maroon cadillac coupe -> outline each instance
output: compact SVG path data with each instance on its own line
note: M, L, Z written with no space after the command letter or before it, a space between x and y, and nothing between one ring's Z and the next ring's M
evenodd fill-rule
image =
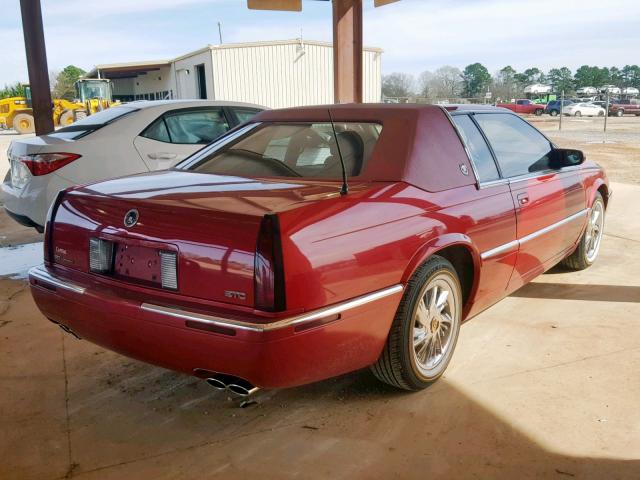
M205 378L212 384L245 395L259 387L290 387L369 367L380 380L403 389L420 390L442 375L453 354L461 324L559 262L572 269L588 268L598 256L610 192L604 171L579 151L556 148L543 134L511 112L491 107L449 107L406 105L345 105L265 111L170 170L122 178L60 192L46 224L45 264L30 271L31 290L38 306L48 319L82 338L137 359Z

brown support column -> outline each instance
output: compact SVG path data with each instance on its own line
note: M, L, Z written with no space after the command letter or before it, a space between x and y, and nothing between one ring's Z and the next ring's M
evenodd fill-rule
M334 66L334 102L339 103L362 103L363 93L363 72L362 59L363 55L362 24L362 0L333 0L333 44Z
M54 129L52 114L52 104L48 74L48 70L44 37L40 0L20 0L23 30L32 100L36 136L51 133Z

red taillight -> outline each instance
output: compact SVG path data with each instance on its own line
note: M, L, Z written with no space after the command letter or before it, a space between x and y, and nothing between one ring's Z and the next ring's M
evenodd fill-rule
M25 155L18 158L29 170L33 176L39 176L48 174L64 166L81 157L81 155L70 153L44 153L42 154Z
M285 310L285 294L282 252L278 219L276 215L265 215L261 223L256 249L254 264L254 287L255 309L270 311L280 311Z

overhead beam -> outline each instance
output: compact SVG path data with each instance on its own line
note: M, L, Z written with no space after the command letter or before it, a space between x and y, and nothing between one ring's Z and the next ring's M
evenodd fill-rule
M334 102L339 103L361 103L363 99L363 23L362 0L333 0L333 46L334 68Z
M32 104L36 135L42 135L54 131L51 94L42 19L40 0L20 0L21 12L28 71L32 100Z

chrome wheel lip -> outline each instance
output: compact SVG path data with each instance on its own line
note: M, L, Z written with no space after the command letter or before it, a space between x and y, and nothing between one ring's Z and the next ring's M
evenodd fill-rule
M421 290L412 315L412 324L410 340L412 361L420 374L427 378L435 375L449 356L456 342L459 324L459 316L460 302L456 282L449 273L441 272L435 275L427 282Z
M597 199L592 206L588 220L585 233L585 253L586 259L590 264L595 260L599 252L604 228L604 203L599 199Z

